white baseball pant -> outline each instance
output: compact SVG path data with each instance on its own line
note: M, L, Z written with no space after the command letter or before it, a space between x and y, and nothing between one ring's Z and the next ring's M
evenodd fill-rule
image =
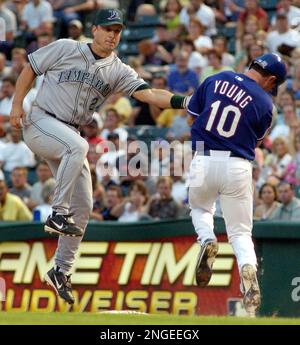
M198 235L198 242L202 243L208 239L216 239L213 229L214 226L213 217L215 209L215 200L219 196L224 218L229 242L232 246L238 263L239 271L244 264L250 264L256 268L257 261L252 238L253 201L252 178L252 168L251 164L248 160L234 157L230 157L230 152L226 151L210 151L210 156L200 155L196 154L191 162L190 173L189 202L193 224Z

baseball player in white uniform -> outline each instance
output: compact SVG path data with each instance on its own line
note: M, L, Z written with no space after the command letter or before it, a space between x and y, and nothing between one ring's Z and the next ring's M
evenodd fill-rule
M232 246L237 259L241 280L241 285L244 296L244 306L250 317L254 316L260 304L260 292L256 274L257 261L251 236L253 212L252 169L251 162L255 156L255 147L261 142L271 126L272 120L272 100L269 93L276 95L278 86L286 79L286 68L280 57L274 54L266 54L252 61L249 71L244 74L239 74L229 71L219 73L206 79L194 94L189 102L188 109L193 121L191 132L193 149L195 153L191 166L191 182L189 190L189 200L193 224L198 235L198 240L201 246L196 269L196 282L200 287L204 287L209 283L212 273L212 266L218 251L218 245L213 229L214 202L219 195L229 241Z
M58 295L70 304L74 303L70 278L70 271L74 262L74 258L79 246L86 227L92 207L92 187L89 167L86 157L88 150L88 144L80 135L78 128L92 121L92 114L99 109L107 97L118 92L122 92L141 101L156 105L161 108L185 108L188 98L173 94L165 90L152 89L137 74L133 69L122 63L113 51L118 45L124 24L122 11L114 9L104 9L97 12L92 28L93 40L91 44L83 43L67 39L58 40L36 51L28 56L29 62L24 69L18 79L10 119L11 125L17 128L23 127L24 140L31 150L47 161L56 179L56 186L52 204L53 212L46 222L44 228L46 232L60 235L55 256L55 266L46 274L45 279L48 284L52 286ZM44 73L44 80L40 88L30 114L25 117L22 105L23 100L35 78Z

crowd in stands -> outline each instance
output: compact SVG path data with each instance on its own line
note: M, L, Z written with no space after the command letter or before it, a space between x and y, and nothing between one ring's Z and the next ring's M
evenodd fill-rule
M94 13L100 7L125 8L128 25L120 43L119 56L154 88L162 88L184 95L190 95L208 77L221 71L229 70L241 73L247 70L251 60L266 52L273 52L281 55L288 69L288 78L274 99L274 121L270 132L256 152L256 158L253 165L254 218L300 222L300 0L294 0L188 0L143 1L135 0L124 2L115 0L0 0L0 16L6 23L5 40L0 43L0 221L16 221L45 220L51 211L51 204L55 183L47 163L40 157L35 157L22 139L22 132L10 127L9 118L16 81L26 63L28 54L60 38L68 38L87 43L92 41L90 30ZM188 216L188 162L182 158L191 157L189 118L185 110L162 109L127 98L120 93L110 97L91 123L81 128L81 132L89 144L88 160L90 164L93 186L94 208L90 219L96 221L118 221L125 222L170 219ZM23 104L25 112L29 112L44 78L40 75L26 97ZM170 153L169 144L175 141L179 154ZM146 18L153 23L145 28ZM217 204L217 216L222 214ZM138 33L136 40L132 40L134 33Z

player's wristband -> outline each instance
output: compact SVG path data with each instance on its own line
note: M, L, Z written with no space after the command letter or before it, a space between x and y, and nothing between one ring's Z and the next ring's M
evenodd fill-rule
M192 96L187 96L173 95L170 100L170 104L173 109L183 109L187 108L189 101L191 97Z

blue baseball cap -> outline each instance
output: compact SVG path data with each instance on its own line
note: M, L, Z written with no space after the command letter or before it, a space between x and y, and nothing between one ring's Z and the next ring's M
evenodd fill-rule
M277 95L278 88L286 79L287 74L287 70L285 64L280 56L276 54L272 53L268 53L258 57L251 63L250 68L254 65L258 65L259 66L264 70L268 72L272 75L276 77L276 83L275 87L271 90L271 94L275 96Z

